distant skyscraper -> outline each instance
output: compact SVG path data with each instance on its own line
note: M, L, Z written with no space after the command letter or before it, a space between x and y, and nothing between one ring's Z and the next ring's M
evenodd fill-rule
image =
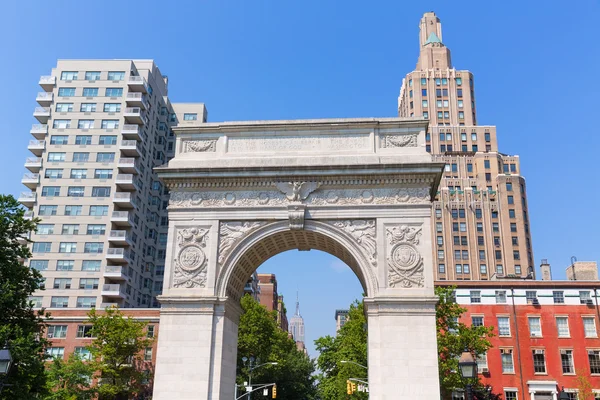
M298 294L297 293L296 311L294 315L290 320L289 325L289 331L292 335L293 339L297 342L301 342L304 343L304 321L302 316L300 315L299 306Z
M335 312L336 328L336 332L337 332L344 326L348 319L349 311L348 309L337 309Z

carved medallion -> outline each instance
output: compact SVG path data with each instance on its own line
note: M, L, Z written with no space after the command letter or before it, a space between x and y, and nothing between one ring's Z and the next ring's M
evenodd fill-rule
M256 221L252 222L244 221L230 221L226 222L221 222L219 232L219 252L218 261L221 266L236 243L238 243L241 239L260 227L267 223L264 221Z
M196 152L213 152L215 151L217 139L211 139L209 140L188 140L183 143L183 153Z
M424 287L424 269L423 260L416 246L419 244L419 238L421 234L421 228L404 225L385 229L390 249L387 259L388 265L388 286L393 287L401 286L407 288L420 287Z
M207 234L209 230L195 227L191 228L183 229L177 231L177 254L174 260L173 285L174 288L183 287L189 288L200 287L205 287L206 283L207 259L204 249L206 248L208 238Z

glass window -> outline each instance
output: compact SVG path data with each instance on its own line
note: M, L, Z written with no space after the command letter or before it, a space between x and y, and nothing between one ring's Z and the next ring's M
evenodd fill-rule
M422 89L422 96L425 97L427 96L427 89Z
M528 317L528 322L530 334L530 336L535 337L540 337L542 336L541 325L540 317Z
M110 71L109 70L107 79L113 81L120 81L124 80L125 76L125 72L123 71Z
M115 155L114 153L109 153L104 152L100 153L97 153L96 162L106 163L114 161Z
M67 196L72 197L84 197L84 187L78 186L76 187L69 187L68 190Z
M42 192L41 196L44 197L49 197L60 196L60 187L58 186L45 186L42 188Z
M99 260L84 260L82 263L82 271L100 271L101 265L101 261Z
M562 291L553 291L553 299L555 304L564 304L564 292Z
M81 278L79 281L79 289L98 289L99 282L99 278Z
M102 120L101 127L103 129L118 129L119 127L119 121L117 120Z
M68 97L75 96L75 88L59 88L58 91L58 96L61 97Z
M54 224L38 224L36 230L37 234L40 235L50 235L54 233Z
M94 127L94 120L82 119L84 120L78 120L78 129L93 129ZM91 140L90 143L75 143L78 144L91 144Z
M421 78L421 84L422 86L426 85L427 81L426 78Z
M56 112L69 112L73 111L73 103L57 103L55 109Z
M471 316L472 324L474 327L484 326L484 317L482 316Z
M84 88L83 91L83 96L86 97L94 97L98 96L98 88Z
M512 350L505 349L501 349L502 368L502 372L505 373L514 373L514 367L512 354Z
M155 326L153 325L148 325L147 328L147 337L149 338L153 338L155 335Z
M442 259L443 261L444 257L444 250L438 250L438 259Z
M197 113L185 113L184 116L184 121L193 121L197 120Z
M152 359L152 347L146 347L144 353L144 361L151 361Z
M75 253L77 250L77 243L73 242L61 242L59 248L59 252L62 253Z
M92 326L93 325L79 325L78 324L76 337L79 338L91 338Z
M106 225L102 224L88 224L87 227L87 235L104 235L106 231Z
M53 288L56 289L70 289L71 287L71 278L55 278Z
M93 187L92 190L92 197L110 197L111 189L110 187Z
M438 272L442 274L446 273L445 272L445 264L439 264L438 267Z
M75 347L74 352L81 360L87 361L91 360L92 356L90 350L85 347ZM77 307L79 307L80 301L80 299L91 299L93 300L94 305L88 308L95 307L95 297L89 298L82 297L78 297ZM83 305L83 300L81 304ZM87 308L89 307L85 307L83 308Z
M74 154L73 152L73 157L72 161L75 162L85 162L89 161L89 153L85 152L75 152Z
M121 97L123 93L123 89L121 88L106 88L105 96L108 97Z
M470 293L470 299L471 303L481 303L481 291L475 290L471 290Z
M74 264L74 260L57 260L57 265L56 267L57 271L69 271L73 270Z
M105 103L104 106L104 112L120 112L121 110L121 104L119 103Z
M101 135L99 139L99 144L102 145L113 145L117 144L117 136L113 135Z
M108 215L108 206L100 205L91 205L90 208L89 215L94 216L104 216Z
M556 322L558 334L558 337L569 337L570 335L568 320L568 317L560 316L562 317L556 317Z
M436 223L436 232L442 232L443 230L443 224L441 223Z
M592 300L590 291L581 291L579 292L580 302L583 304L587 304L587 302Z
M113 175L113 170L107 169L96 169L95 171L94 178L97 179L111 179Z
M82 210L82 206L80 205L66 205L65 208L65 215L70 216L76 216L81 215Z
M517 264L515 266L515 274L517 275L521 275L521 266Z
M69 129L71 124L71 120L58 119L54 119L56 120L53 120L53 128L56 129Z
M87 177L87 169L71 169L70 172L70 178L73 179L86 179Z
M67 308L68 306L68 297L58 296L53 296L51 299L51 307L54 308Z
M428 101L426 100L422 100L422 107L424 108L428 108Z
M30 260L30 268L40 271L44 271L48 269L48 265L49 261L47 260Z
M70 138L66 135L52 135L50 140L50 144L55 145L64 145L68 144L68 138Z
M600 351L598 350L588 350L588 358L590 366L590 372L593 374L600 374Z
M46 354L48 359L56 358L59 359L63 359L64 357L64 347L49 347L47 348L46 349Z
M537 292L535 291L526 291L526 298L527 304L532 304L537 298Z
M83 112L95 112L96 110L96 103L82 103L80 107L80 111Z
M498 318L497 316L498 324L498 335L501 336L511 336L510 324L510 320L508 316L499 316Z
M462 222L459 224L460 228L460 232L466 232L466 223Z
M518 400L517 395L517 391L511 390L506 390L504 391L505 395L505 400Z
M573 357L572 350L561 350L560 349L562 370L563 374L570 374L574 373Z
M78 74L78 72L74 71L63 71L61 74L61 80L77 80Z
M480 273L483 274L487 274L487 266L485 264L481 264L480 267Z
M597 337L597 333L596 329L595 318L593 317L583 317L583 321L585 337L589 337L587 338L593 337Z
M506 291L504 290L496 290L495 293L496 299L496 303L501 304L506 303L507 300L506 295Z
M102 74L98 71L86 71L85 74L85 80L91 81L100 80L100 74Z
M91 242L86 242L84 246L84 253L94 253L98 254L103 252L103 243Z
M28 300L32 303L32 307L35 308L41 308L42 306L42 296L30 296Z
M474 142L478 141L477 140L477 134L476 132L472 132L471 135L471 140Z
M533 355L534 373L539 373L546 374L545 353L543 349L533 349L532 351Z
M79 296L81 297L77 297L77 301L76 306L78 308L94 308L96 305L96 297L91 297ZM80 284L80 288L81 290L81 286ZM83 280L82 278L80 281Z

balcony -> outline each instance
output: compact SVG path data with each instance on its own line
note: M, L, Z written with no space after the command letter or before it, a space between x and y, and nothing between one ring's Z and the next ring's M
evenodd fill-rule
M142 111L143 110L139 107L127 107L124 111L124 117L126 121L126 122L130 123L139 124L146 124L147 122L147 118Z
M23 192L19 195L18 200L19 202L27 207L32 208L36 200L36 193L34 192Z
M50 106L53 100L53 93L51 92L39 92L36 97L36 100L40 106L44 106L45 107Z
M127 211L113 211L112 215L111 216L111 222L117 226L123 226L128 227L132 226L133 221L132 220L132 214L131 214Z
M37 173L42 167L42 158L38 157L28 157L26 160L25 164L25 168L29 170L31 172Z
M21 181L23 185L24 185L30 189L32 189L36 188L39 183L39 174L35 173L27 173L25 174L24 174Z
M140 140L142 135L140 126L136 124L125 124L121 130L121 133L124 139L133 140Z
M48 107L36 107L34 110L33 116L41 123L47 123L47 122L50 117L50 108Z
M39 81L39 85L47 92L52 91L52 90L56 84L56 77L52 76L41 76Z
M38 157L42 155L42 154L45 149L45 141L43 140L30 140L28 146L28 150L30 150L34 155L38 156Z
M21 235L17 236L17 241L22 245L26 245L30 242L31 238L31 234L29 231L28 233Z
M128 235L126 230L111 230L108 237L108 241L112 244L123 246L128 246L132 245L131 237Z
M148 90L148 86L146 81L144 77L138 76L131 76L128 78L128 82L129 90L133 92L138 92L147 93Z
M128 192L115 192L113 195L113 203L118 206L122 208L129 209L133 208L137 205L136 204L133 198L132 193Z
M138 147L138 142L135 140L122 140L119 146L122 155L130 157L139 157L141 156L141 152L139 148Z
M123 286L119 284L104 284L102 287L101 294L102 296L116 298L122 298L122 299L126 298L126 295L124 291L124 286Z
M31 129L30 132L36 139L44 139L48 132L48 126L45 124L33 124Z
M135 174L139 174L139 171L136 163L136 159L134 158L125 158L121 157L118 161L117 167L118 165L119 171L119 172Z
M103 275L104 278L110 279L116 281L125 281L129 279L129 278L125 273L125 268L121 266L117 266L111 265L110 266L106 266Z
M132 174L117 174L115 182L119 189L124 190L136 190L137 188L137 184L135 180L134 179L134 175Z
M150 107L149 106L146 98L142 93L138 92L129 92L126 97L126 101L129 106L133 106L140 107L146 110Z

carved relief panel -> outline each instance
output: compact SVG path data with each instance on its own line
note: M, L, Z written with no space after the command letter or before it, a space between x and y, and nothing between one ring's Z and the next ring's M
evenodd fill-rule
M204 288L206 284L207 265L208 265L207 249L209 229L200 227L189 227L176 230L177 239L175 253L175 257L173 261L173 273L172 286L175 288Z
M424 263L423 258L418 248L419 243L422 232L422 227L404 225L399 225L387 226L385 230L387 245L386 255L388 287L395 288L420 288L424 287Z

